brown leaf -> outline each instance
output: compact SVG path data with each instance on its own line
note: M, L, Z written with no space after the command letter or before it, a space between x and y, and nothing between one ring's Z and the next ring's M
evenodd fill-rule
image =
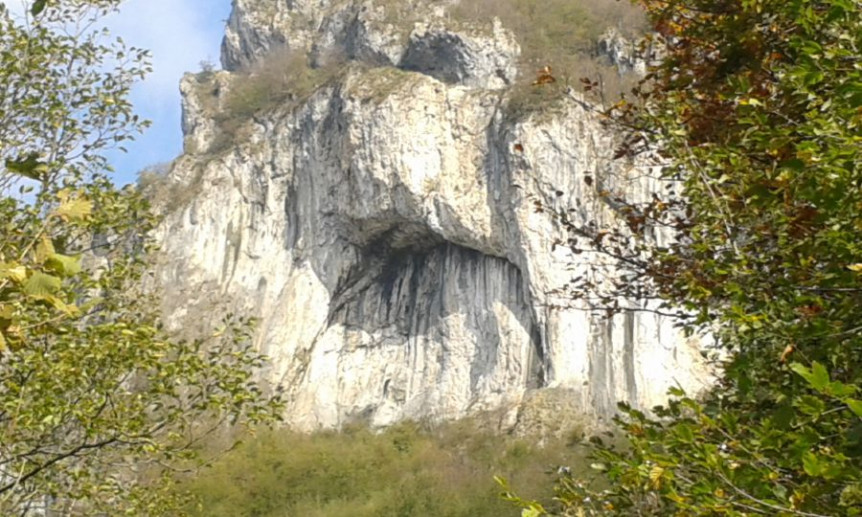
M534 86L538 86L553 83L557 81L552 75L552 70L551 66L547 65L537 71L537 76L536 80L532 83Z

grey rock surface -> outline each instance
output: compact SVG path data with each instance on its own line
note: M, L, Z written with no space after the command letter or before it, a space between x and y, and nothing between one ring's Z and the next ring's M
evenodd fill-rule
M603 56L623 74L632 73L642 76L646 74L647 67L659 59L659 47L651 45L641 49L639 43L627 38L614 28L610 28L601 35L596 43L596 52L599 56Z
M235 0L224 46L224 68L238 70L278 44L316 54L339 46L351 58L342 74L305 98L277 104L245 121L240 137L218 152L210 152L235 72L186 77L182 83L186 153L176 162L169 178L184 202L172 205L159 233L164 257L159 273L169 324L175 328L208 322L226 308L260 317L255 344L273 359L265 380L283 387L288 397L287 423L302 431L336 427L358 420L380 427L407 418L451 419L485 411L502 411L514 426L524 400L557 400L535 394L550 389L565 394L566 405L593 426L612 415L618 400L646 409L664 401L667 388L678 385L695 392L710 383L710 373L700 356L702 342L681 336L671 321L648 311L645 302L626 301L633 310L609 320L590 312L589 303L554 294L573 277L588 272L586 261L603 259L552 245L563 233L552 217L536 210L534 202L557 190L550 202L577 208L572 217L612 223L617 216L598 188L647 199L656 183L646 168L611 162L614 135L606 132L589 104L572 92L553 114L518 115L507 112L505 86L514 79L517 45L501 26L482 38L462 29L448 33L440 18L413 26L405 39L372 2L289 0L278 2ZM435 2L425 2L425 9L434 17Z
M517 73L516 61L521 50L513 36L496 21L489 30L473 26L453 27L444 12L447 2L430 0L407 0L376 2L372 0L268 1L235 0L222 47L222 66L230 72L246 68L273 50L282 48L308 53L315 64L335 56L379 66L390 66L421 72L448 83L485 88L500 88L511 84Z
M504 30L499 20L494 20L492 35L472 34L462 31L451 31L444 25L418 24L410 35L409 43L405 53L398 66L403 69L417 71L449 84L463 84L469 86L488 89L501 88L512 85L517 75L516 64L520 49L513 37Z

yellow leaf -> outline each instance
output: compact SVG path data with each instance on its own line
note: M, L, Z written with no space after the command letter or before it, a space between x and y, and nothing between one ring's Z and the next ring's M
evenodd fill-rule
M856 264L848 265L847 268L848 269L855 272L862 272L862 263L858 263Z
M681 503L685 502L685 498L684 498L677 493L673 491L665 495L667 498L677 503Z
M657 465L652 467L649 473L649 477L651 485L654 489L659 489L661 485L661 479L665 471L665 469Z
M5 337L2 331L0 331L0 353L2 353L6 348L6 344Z
M0 262L0 279L8 278L16 282L20 283L26 280L26 268L16 263L4 263Z
M40 241L36 247L36 260L38 264L44 264L48 259L50 257L55 254L55 249L51 240L51 239L44 235L43 235Z
M55 297L50 297L50 301L55 308L63 312L68 316L76 316L79 314L79 310L77 306L73 304L68 304L64 302L60 299Z
M42 301L49 304L58 310L69 316L76 316L79 314L79 310L77 306L73 304L68 304L56 296L49 294L42 295L34 295L30 297L33 299Z
M57 197L60 202L66 202L70 197L72 192L69 188L64 188L57 193Z
M61 205L56 209L55 215L67 221L76 220L83 220L92 213L92 202L82 196L70 197L68 194L61 197Z

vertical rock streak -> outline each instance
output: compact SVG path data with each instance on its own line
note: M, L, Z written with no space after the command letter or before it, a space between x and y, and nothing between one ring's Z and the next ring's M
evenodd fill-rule
M203 324L224 308L250 312L261 318L256 344L272 358L267 380L284 386L289 397L288 422L299 429L332 428L358 419L383 426L404 418L456 418L472 412L515 409L537 389L566 393L566 406L593 422L609 416L620 399L645 408L661 402L669 385L699 389L710 377L699 356L700 343L683 339L669 322L647 312L626 313L607 321L591 314L585 301L555 298L553 291L587 269L582 257L551 245L562 234L550 216L536 211L532 201L558 189L554 202L578 208L574 216L608 222L616 216L583 176L601 177L602 186L646 198L654 182L638 168L609 167L612 141L583 101L571 93L555 114L521 118L504 116L503 88L513 80L518 44L497 23L489 34L447 30L441 20L417 25L407 38L398 36L371 2L331 2L315 8L307 0L283 3L236 0L222 51L226 70L238 70L279 44L321 56L334 47L352 59L338 78L303 98L276 103L245 121L225 148L213 151L235 79L252 80L235 72L217 72L210 77L188 75L182 83L187 151L175 164L169 180L190 193L186 203L171 208L160 231L165 262L160 271L169 325Z

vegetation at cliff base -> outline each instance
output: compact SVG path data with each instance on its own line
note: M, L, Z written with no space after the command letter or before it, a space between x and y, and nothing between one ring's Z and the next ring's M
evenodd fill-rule
M608 121L627 135L617 151L617 157L646 160L662 168L663 186L646 202L636 203L617 193L604 193L628 222L625 228L577 225L558 212L576 250L615 258L619 276L611 283L576 282L572 295L587 297L611 312L620 310L620 298L651 298L663 312L675 312L689 332L713 332L722 351L714 357L721 374L718 384L702 398L675 388L667 405L649 415L623 405L618 425L630 445L621 452L605 446L595 453L596 468L606 473L611 488L599 491L571 475L559 480L556 503L549 506L512 497L525 507L523 515L834 516L862 516L862 285L862 36L862 4L857 0L643 0L654 32L652 43L664 49L664 57L643 82L636 103L619 102L608 114ZM674 239L653 239L658 231Z
M349 427L341 432L323 432L307 435L282 430L262 433L252 438L224 457L211 469L193 477L180 488L190 490L195 497L197 509L190 514L205 517L272 517L290 515L313 517L396 517L400 516L473 517L515 515L519 512L500 497L493 475L506 475L532 498L551 500L553 480L563 457L568 468L584 473L583 447L577 439L546 438L540 447L534 437L517 438L482 429L474 419L431 426L406 422L376 433L364 427Z

